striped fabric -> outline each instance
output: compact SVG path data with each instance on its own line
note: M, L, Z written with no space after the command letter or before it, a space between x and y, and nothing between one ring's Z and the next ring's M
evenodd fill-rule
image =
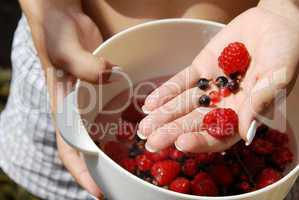
M88 193L78 186L70 174L66 171L58 157L55 134L51 121L49 110L49 101L43 73L40 62L33 44L29 28L25 18L21 17L14 38L12 54L13 75L12 80L9 99L5 110L1 113L0 120L0 165L4 172L16 182L25 188L33 194L43 199L58 200L79 200L88 199Z

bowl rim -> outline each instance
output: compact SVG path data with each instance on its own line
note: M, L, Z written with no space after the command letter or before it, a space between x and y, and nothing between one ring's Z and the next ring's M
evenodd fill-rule
M136 183L144 185L154 190L173 196L177 198L181 198L193 200L222 200L226 199L235 200L242 198L246 198L261 194L261 193L269 191L274 188L284 183L290 178L294 176L298 176L299 172L299 163L289 172L282 178L278 181L264 188L254 191L242 194L237 195L223 196L199 196L187 194L183 194L179 193L169 190L163 188L152 184L145 181L129 172L123 168L114 161L99 148L98 147L98 152L102 158L106 160L113 168L121 173L125 174L129 177L136 181ZM148 22L142 23L124 30L114 35L105 41L98 47L94 50L93 54L97 54L104 48L109 45L113 40L118 39L124 35L142 28L147 27L166 24L188 23L195 24L203 24L223 28L227 25L221 23L207 20L186 18L172 18L170 19L166 19L156 20ZM76 85L76 91L80 86L80 81L79 79ZM89 159L85 157L85 163Z

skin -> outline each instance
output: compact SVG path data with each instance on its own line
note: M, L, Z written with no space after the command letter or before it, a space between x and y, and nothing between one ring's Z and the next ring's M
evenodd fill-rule
M143 138L147 138L147 149L151 151L158 151L167 147L175 143L178 149L189 152L223 151L239 140L241 136L246 142L247 131L252 121L256 116L264 111L276 96L276 92L289 87L291 82L297 77L297 66L299 58L298 54L299 46L298 27L297 22L288 19L263 8L253 8L240 15L218 34L209 43L200 53L190 66L175 76L147 97L145 105L143 109L150 112L148 116L142 120L139 126L139 134ZM205 77L209 79L215 79L223 73L218 66L217 59L223 48L232 41L240 41L246 44L251 56L251 64L248 71L245 76L241 86L241 91L224 99L221 106L234 109L239 114L239 131L240 135L224 140L218 140L210 136L204 131L200 131L201 121L203 114L196 109L198 107L197 100L204 92L195 87L197 80L201 77ZM269 80L269 85L260 91L259 87Z
M257 1L239 1L235 0L223 1L212 0L199 2L194 0L183 1L177 0L171 1L171 7L169 1L152 2L154 0L136 1L132 7L132 1L120 0L106 1L84 0L55 0L49 1L19 0L30 25L35 46L44 69L51 102L54 123L59 100L69 92L76 77L94 83L100 83L107 76L103 76L104 71L113 66L103 58L94 57L91 53L103 40L120 31L134 25L151 20L172 17L187 17L207 19L226 23L244 11L256 5ZM171 105L173 101L178 101L182 105L191 99L181 95L188 93L196 80L202 76L214 77L221 73L217 68L214 62L223 46L229 42L239 40L245 42L252 56L252 65L244 80L244 87L251 91L259 81L275 70L285 67L289 76L285 82L274 85L273 88L280 87L287 87L289 82L295 77L295 66L298 61L297 54L299 45L297 21L295 21L298 11L296 2L289 0L275 0L264 0L258 7L244 13L235 19L213 39L186 70L170 80L181 86L179 91L171 90L167 91L167 83L153 93L164 94L170 98L166 100L157 98L153 101L147 100L146 108L152 112L145 120L157 113L160 108ZM57 143L59 155L65 166L80 185L93 195L101 199L103 198L103 194L92 179L79 153L65 143L57 130ZM239 139L238 137L223 144L206 136L201 138L190 133L182 135L179 130L174 136L162 143L156 139L166 134L160 134L157 128L148 132L142 131L145 136L149 138L147 144L155 151L164 146L168 146L175 142L180 149L194 151L212 150L212 146L208 148L206 144L212 140L214 145L225 147ZM180 120L185 121L194 121L198 116L193 107L189 107L185 112L175 112L169 115L163 115L162 123L156 123L156 127L162 127L174 121ZM241 113L240 107L246 104L245 91L227 100L227 104L235 105L235 109ZM273 97L273 89L255 99L257 112L263 109L259 102L269 102ZM245 122L240 126L241 137L244 137L244 133L253 114L246 116L240 116ZM179 81L191 72L195 72L184 85ZM207 71L201 66L210 66L211 70ZM275 59L278 55L284 55L282 59ZM59 70L63 70L63 75L55 73ZM262 44L268 44L265 50ZM142 124L140 130L144 129ZM267 66L262 68L258 66Z

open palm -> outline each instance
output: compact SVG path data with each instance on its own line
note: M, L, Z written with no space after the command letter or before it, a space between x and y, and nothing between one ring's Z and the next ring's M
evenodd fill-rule
M139 126L138 135L143 139L148 139L146 146L150 151L157 151L174 144L179 150L190 152L221 151L226 149L242 138L247 141L247 132L252 122L256 117L260 113L268 107L276 96L279 89L287 89L296 76L296 71L299 58L299 28L296 23L261 8L253 8L242 14L236 18L214 37L200 53L189 67L176 75L148 96L145 102L144 110L149 111L149 115L143 119ZM229 107L235 110L239 116L239 135L225 140L217 140L205 132L200 129L203 116L208 109L198 108L198 98L207 92L199 90L196 86L196 82L201 78L214 79L223 74L222 70L218 67L218 57L225 46L234 41L239 41L245 44L251 56L251 61L250 66L241 84L241 89L236 95L231 95L223 100L218 106L221 107Z

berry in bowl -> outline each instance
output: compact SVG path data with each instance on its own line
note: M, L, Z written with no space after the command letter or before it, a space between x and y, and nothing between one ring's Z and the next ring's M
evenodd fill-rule
M145 141L138 137L136 132L138 123L145 115L142 111L143 99L137 99L133 97L131 102L124 111L107 120L104 114L99 114L96 118L95 123L98 127L107 125L118 120L118 128L110 137L102 138L102 131L99 129L91 134L93 139L106 154L117 163L129 172L149 183L173 191L180 193L201 196L224 196L237 195L258 190L279 181L294 161L294 154L290 148L291 147L289 135L270 128L265 125L260 125L257 130L256 137L248 147L244 141L240 141L224 152L200 153L184 153L178 150L173 146L165 149L156 153L149 152L145 148ZM220 126L225 128L225 123L233 123L237 129L238 123L238 117L232 109L216 108L205 115L203 122L208 127L216 120L223 119ZM224 128L219 131L214 131L220 129L210 129L209 133L218 139L223 139L231 136ZM103 110L109 110L115 107L118 102L126 96L124 92L112 99ZM140 96L143 94L136 94Z
M203 153L199 154L183 153L171 147L155 154L148 152L144 149L144 142L135 136L137 123L145 116L139 108L146 95L169 77L188 66L200 51L207 43L224 25L207 21L187 19L171 19L151 22L134 27L117 34L105 42L95 51L96 55L104 57L124 68L117 75L123 78L119 81L104 85L91 85L82 81L78 81L73 92L62 101L60 111L57 115L57 124L65 141L81 152L91 175L104 192L107 199L118 200L124 199L137 200L150 200L154 199L173 200L179 199L186 200L220 200L224 199L235 200L254 200L283 199L289 191L298 176L298 134L292 134L299 131L299 125L297 121L299 110L297 104L299 85L297 84L287 99L286 109L287 113L288 129L283 133L262 125L259 129L255 139L250 146L246 146L243 142L239 142L225 152ZM218 60L225 75L214 80L202 80L198 82L198 88L207 89L212 86L215 90L198 101L200 106L215 107L222 99L235 94L240 90L240 81L248 68L240 69L247 62L238 63L238 60L231 59L236 63L235 67L232 71L227 70L228 61L224 59L227 55ZM225 132L216 132L207 123L206 129L211 130L210 134L220 138L230 136ZM234 44L232 49L242 49L238 54L250 62L250 58L240 44ZM216 112L209 115L223 115ZM234 116L233 112L229 112L229 117ZM138 86L146 81L145 86ZM223 119L228 115L224 114Z

